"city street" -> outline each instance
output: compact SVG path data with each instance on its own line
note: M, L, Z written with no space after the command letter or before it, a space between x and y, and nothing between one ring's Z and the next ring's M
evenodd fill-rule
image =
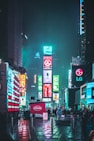
M94 12L92 12L94 9L94 0L0 0L0 141L90 141L94 140L94 50Z
M82 141L81 136L82 136L81 133L81 128L79 120L78 120L74 126L73 121L70 122L70 124L64 124L61 120L57 125L56 122L56 117L50 117L50 119L48 120L44 120L41 118L30 118L30 120L25 119L21 119L18 121L18 125L13 130L12 139L13 137L15 141Z

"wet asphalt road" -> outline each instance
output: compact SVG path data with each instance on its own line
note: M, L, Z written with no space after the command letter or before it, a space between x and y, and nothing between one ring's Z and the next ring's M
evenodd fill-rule
M50 118L50 120L48 121L44 121L41 119L34 119L31 123L31 128L34 130L32 131L36 133L35 134L32 138L32 140L35 139L39 141L48 141L46 140L53 141L60 141L62 137L62 141L64 140L65 141L73 138L72 131L70 126L65 126L58 124L60 125L56 125L56 123L54 119L55 118Z
M37 118L33 119L32 118L30 123L31 125L30 124L31 132L31 140L34 141L75 141L73 140L77 141L76 140L82 141L81 136L81 128L79 122L78 124L76 128L77 128L77 130L73 128L73 125L71 120L70 124L66 125L62 124L62 120L59 124L56 124L56 119L55 117L51 117L49 120L45 121L42 121L44 120Z
M13 127L11 136L12 136L12 141L42 141L83 141L82 138L82 134L80 122L78 119L76 122L76 124L73 124L73 120L72 119L70 123L66 125L62 124L62 121L59 122L59 124L56 124L56 117L50 117L50 119L48 120L44 120L41 118L30 118L30 120L26 119L20 119L15 127ZM6 136L6 141L11 141L11 140L9 140ZM5 140L0 140L0 141L4 141Z

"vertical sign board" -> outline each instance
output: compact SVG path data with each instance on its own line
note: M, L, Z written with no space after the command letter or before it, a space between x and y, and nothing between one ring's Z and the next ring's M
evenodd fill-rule
M42 76L40 74L38 77L38 92L42 92Z
M79 66L72 65L72 85L76 87L79 87L84 84L84 66L79 65Z
M59 101L59 75L53 75L53 99L57 104Z
M26 106L26 74L25 73L23 74L19 74L19 78L20 86L20 106Z
M85 23L83 23L85 14L83 10L84 5L83 4L84 0L80 0L80 34L81 36L84 32L85 33L83 24Z
M42 75L38 75L38 99L42 99Z
M52 98L52 46L44 46L44 48L42 49L44 49L43 64L43 82L42 80L43 86L43 91L41 92L43 92L42 96L44 97L42 98Z
M72 86L72 70L70 70L72 69L68 70L68 88L71 88Z
M52 83L52 70L43 70L43 83Z
M8 112L12 112L19 111L19 107L20 101L19 103L20 99L20 94L19 87L20 89L19 85L19 81L18 74L14 71L9 68L8 72L8 76L7 89L7 104Z
M58 94L59 90L59 75L53 75L53 92L57 92Z
M26 74L19 74L19 78L20 86L20 96L24 96L26 93Z

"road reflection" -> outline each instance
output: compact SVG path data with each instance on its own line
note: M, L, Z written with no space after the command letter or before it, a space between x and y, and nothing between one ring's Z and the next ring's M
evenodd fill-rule
M31 139L30 131L29 126L29 121L28 120L20 119L18 122L18 135L19 141L27 141Z
M43 123L43 133L46 138L51 138L52 136L52 120L49 121L45 123L45 120Z

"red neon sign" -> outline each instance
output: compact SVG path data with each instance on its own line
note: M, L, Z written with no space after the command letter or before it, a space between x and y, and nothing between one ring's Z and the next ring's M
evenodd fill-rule
M48 69L52 68L52 57L50 56L44 56L43 59L43 67L44 69Z
M83 70L80 68L75 71L75 72L77 76L82 76L83 74Z
M51 98L52 96L52 84L43 84L43 97L46 98Z

